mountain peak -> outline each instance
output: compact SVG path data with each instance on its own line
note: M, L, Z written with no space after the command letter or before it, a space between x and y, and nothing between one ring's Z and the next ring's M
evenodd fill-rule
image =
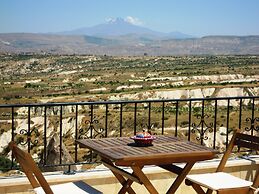
M156 39L159 38L159 39L178 38L182 39L183 38L187 38L191 37L191 36L183 34L179 32L167 33L160 32L152 30L141 25L141 21L137 18L136 18L129 16L125 18L118 17L116 18L111 18L107 19L105 23L93 26L94 27L89 27L77 29L71 31L67 31L61 34L78 35L84 35L102 37L119 36L130 35L134 35L146 37L151 37Z
M121 18L122 17L118 17L116 18L110 18L107 20L107 24L118 25L124 24L131 25L135 25L131 23L125 19Z

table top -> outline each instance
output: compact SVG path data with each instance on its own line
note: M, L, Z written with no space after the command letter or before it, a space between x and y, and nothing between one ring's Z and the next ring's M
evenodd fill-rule
M85 147L94 151L103 157L110 159L114 161L116 165L128 166L135 165L157 165L170 164L174 162L181 162L200 161L214 158L214 157L217 152L216 150L191 142L179 139L173 136L169 136L159 135L153 142L152 146L143 147L139 147L134 144L134 141L128 137L105 138L97 139L79 139L75 141L81 146L79 147Z

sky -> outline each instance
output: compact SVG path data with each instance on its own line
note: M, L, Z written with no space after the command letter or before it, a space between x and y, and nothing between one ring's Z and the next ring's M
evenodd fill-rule
M85 27L89 27L106 22L114 18L120 17L134 24L149 28L156 31L165 32L171 32L176 31L195 36L218 35L259 35L259 0L0 0L0 33L23 32L37 33L60 32Z

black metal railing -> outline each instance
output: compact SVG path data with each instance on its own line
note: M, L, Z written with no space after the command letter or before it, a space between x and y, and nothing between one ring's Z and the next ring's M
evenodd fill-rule
M252 135L258 135L259 125L259 96L249 97L251 96L241 97L205 98L185 99L147 100L125 101L82 102L70 103L55 103L33 104L0 105L0 121L1 155L7 155L7 142L11 141L15 141L22 147L27 149L31 154L35 153L36 159L43 167L58 166L69 166L84 163L91 163L96 161L92 153L86 149L80 149L74 142L75 139L88 138L99 138L123 136L131 136L144 129L150 130L153 134L167 134L177 136L187 140L196 142L219 150L224 151L228 144L232 130L238 128ZM58 161L50 163L48 159L49 154L55 151L58 156ZM54 146L54 151L49 149L51 137L57 147ZM64 160L65 154L65 148L72 159L68 160Z

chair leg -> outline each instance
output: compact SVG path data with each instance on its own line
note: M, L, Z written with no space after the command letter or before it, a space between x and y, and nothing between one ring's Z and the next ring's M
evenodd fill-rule
M206 193L207 194L212 194L213 190L209 189L208 189Z
M186 178L185 183L186 185L190 186L194 187L192 188L197 192L195 193L202 194L206 194L202 188L201 189L200 185L196 184L191 181L187 179Z
M201 189L200 185L193 183L192 186L195 191L199 194L206 194L202 188Z

